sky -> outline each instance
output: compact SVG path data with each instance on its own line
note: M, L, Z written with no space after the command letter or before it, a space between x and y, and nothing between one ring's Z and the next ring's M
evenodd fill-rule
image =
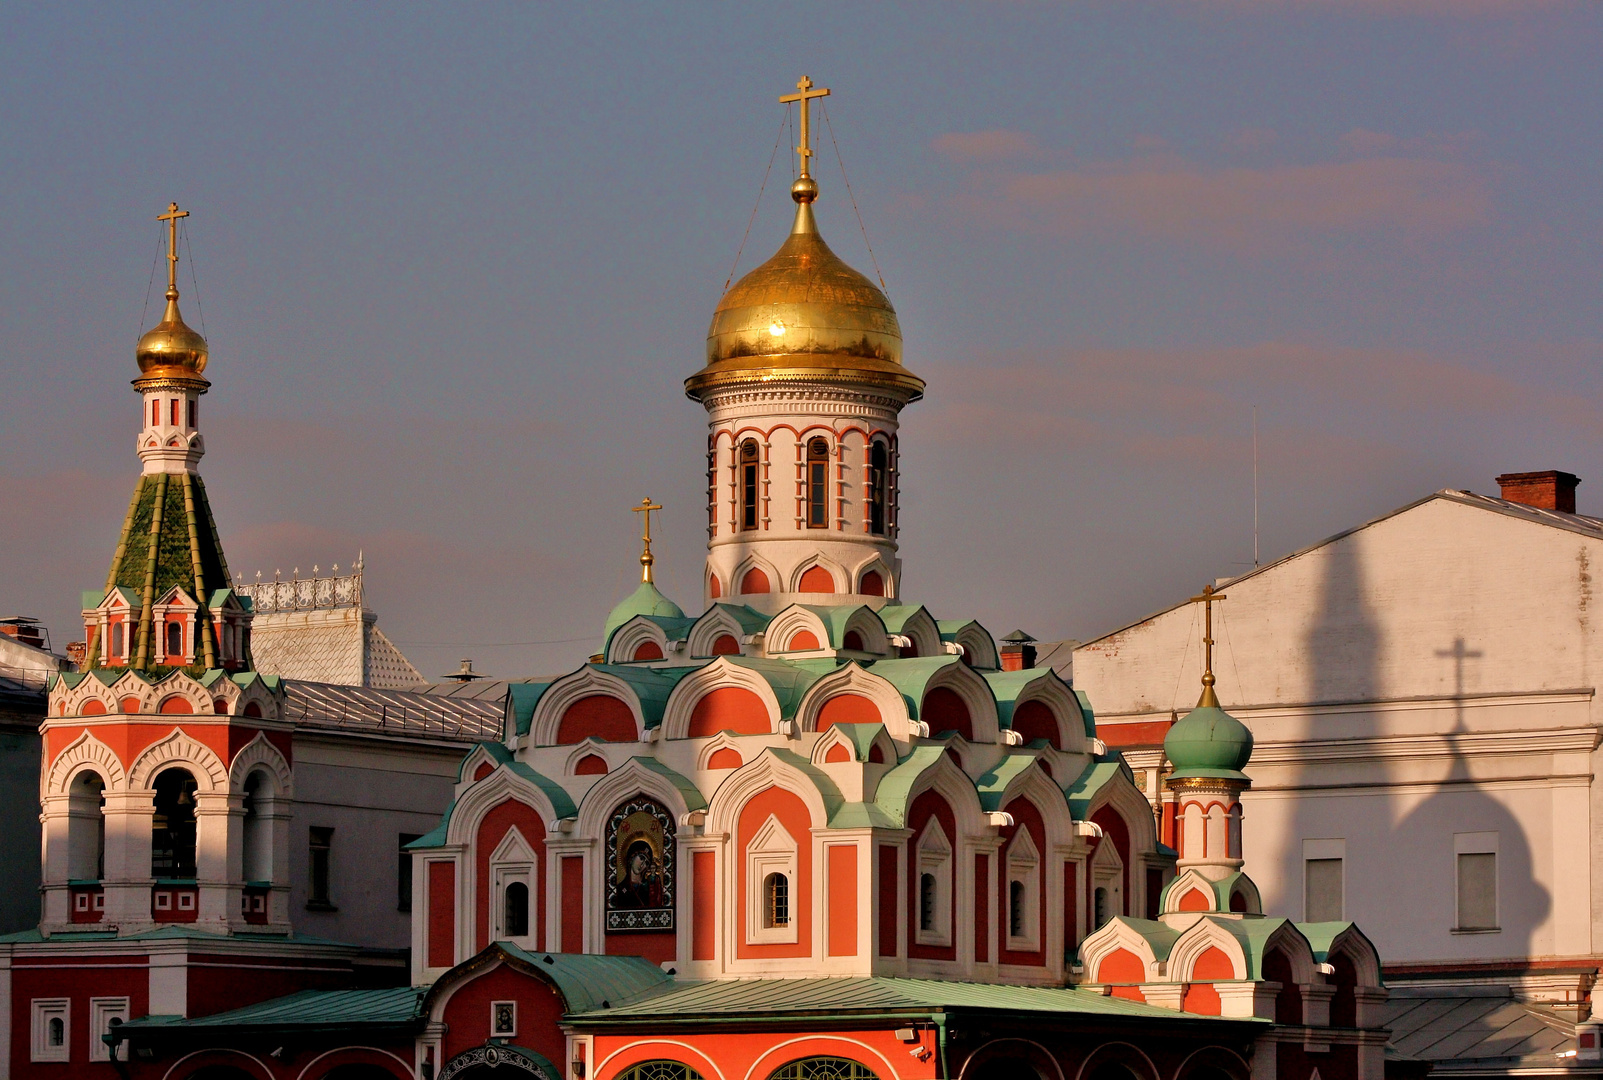
M366 560L366 591L381 628L431 677L463 658L501 677L570 671L595 649L606 612L634 586L640 498L661 501L658 582L695 612L704 550L704 411L683 394L726 279L771 255L788 229L790 156L771 158L785 113L777 99L804 73L833 90L816 160L823 235L855 267L881 270L927 396L902 414L902 594L942 618L977 618L997 636L1019 627L1042 639L1098 637L1253 565L1253 411L1257 412L1259 557L1265 562L1448 486L1495 494L1498 473L1558 468L1581 475L1580 512L1602 514L1603 228L1603 5L1532 0L1122 0L1104 3L708 5L10 5L0 12L0 194L0 500L7 528L0 611L43 617L57 646L82 637L78 595L102 583L138 467L134 341L160 315L157 214L173 199L188 208L182 308L211 344L202 467L231 568L252 578Z

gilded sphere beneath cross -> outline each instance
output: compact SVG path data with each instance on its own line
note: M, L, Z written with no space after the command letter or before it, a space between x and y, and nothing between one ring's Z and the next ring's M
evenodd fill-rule
M816 201L819 189L815 180L809 176L802 176L793 183L791 190L791 196L797 203Z

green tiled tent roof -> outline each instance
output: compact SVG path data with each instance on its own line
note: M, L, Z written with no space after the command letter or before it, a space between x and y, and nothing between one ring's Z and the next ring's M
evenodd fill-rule
M136 485L101 596L118 588L140 612L137 643L131 651L135 666L149 667L152 604L175 586L204 604L210 600L215 590L229 588L228 570L203 482L199 474L143 474ZM97 640L90 642L85 666L94 667L101 646ZM208 620L205 624L206 652L213 652Z

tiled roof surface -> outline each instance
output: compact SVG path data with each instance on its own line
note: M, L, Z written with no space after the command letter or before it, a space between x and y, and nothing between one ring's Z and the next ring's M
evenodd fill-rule
M439 739L468 743L502 738L503 703L498 700L454 697L286 679L284 718L300 726L387 735Z
M423 683L424 678L360 607L346 607L305 611L262 611L253 616L251 635L251 648L256 670L293 679L385 689L400 689Z
M1492 1062L1500 1069L1544 1067L1556 1071L1564 1061L1557 1055L1576 1048L1575 1005L1567 1009L1514 1000L1504 986L1431 989L1410 987L1394 989L1386 1004L1383 1022L1392 1031L1391 1046L1403 1055L1433 1063L1435 1072L1484 1069Z

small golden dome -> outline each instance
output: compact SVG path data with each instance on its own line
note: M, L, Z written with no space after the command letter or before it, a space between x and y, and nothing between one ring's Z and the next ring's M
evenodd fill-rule
M209 352L205 339L185 323L179 311L177 289L170 287L166 295L167 305L162 321L140 338L135 352L142 377L135 384L158 380L182 380L206 384L201 376L207 365Z
M688 396L700 400L710 391L733 384L822 377L875 385L907 392L910 401L922 395L923 381L901 366L902 340L896 312L882 290L832 252L818 232L811 205L817 194L817 183L805 175L793 185L792 196L798 204L793 230L774 256L744 276L725 294L714 313L707 337L707 365L685 382Z

